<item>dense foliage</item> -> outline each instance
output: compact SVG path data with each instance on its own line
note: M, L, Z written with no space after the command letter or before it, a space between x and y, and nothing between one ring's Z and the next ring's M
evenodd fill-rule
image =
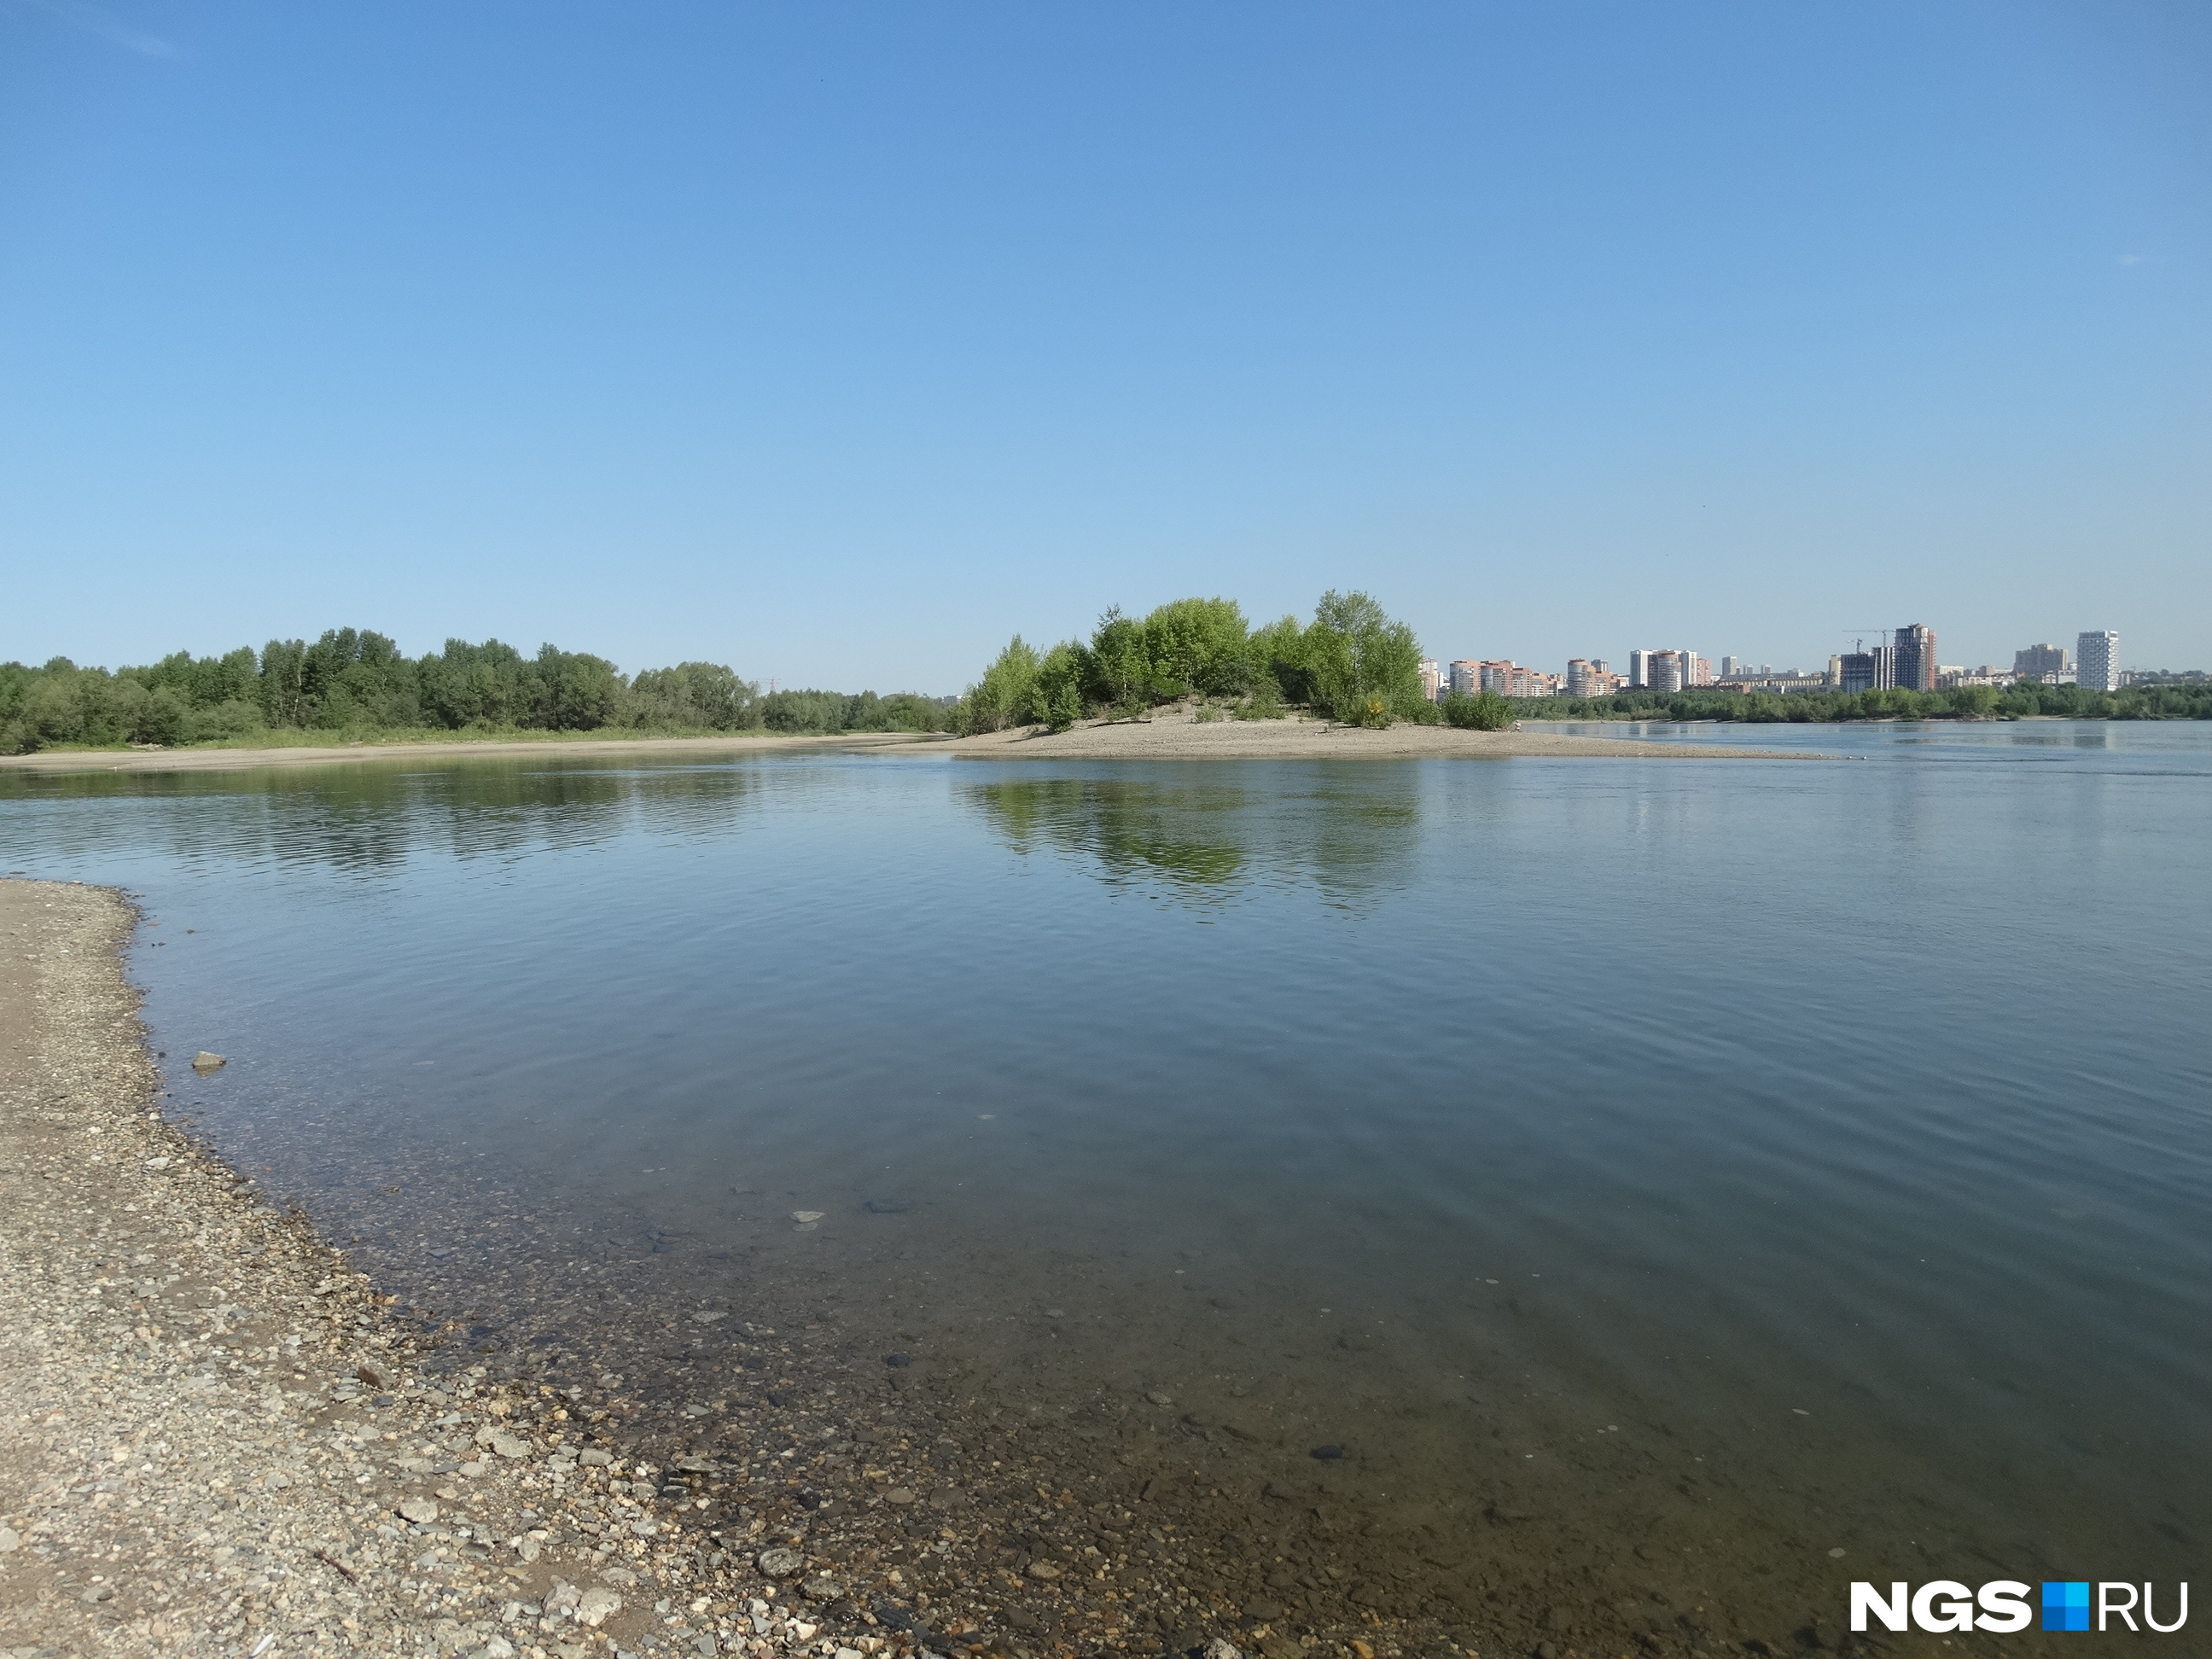
M1710 690L1671 693L1632 691L1599 698L1515 699L1511 708L1522 719L1778 722L1836 722L1854 720L2048 717L2127 720L2212 719L2212 684L2181 680L2172 684L2131 686L2109 693L2075 686L2024 683L2005 688L1971 687L1935 691L1887 690L1847 695L1840 692L1742 693Z
M1364 592L1324 594L1310 624L1289 616L1254 630L1236 602L1218 598L1173 600L1138 620L1109 608L1087 641L1067 641L1041 653L1017 635L960 702L959 729L974 733L1038 724L1060 731L1090 715L1131 718L1160 705L1195 698L1203 712L1257 718L1280 714L1287 704L1308 707L1339 720L1385 726L1393 720L1438 720L1439 709L1421 695L1419 645L1410 627L1392 619Z
M1516 718L1512 702L1494 690L1483 690L1469 695L1451 690L1440 699L1439 706L1446 723L1458 728L1492 731L1504 730Z
M952 712L933 700L912 694L780 692L764 697L726 665L695 661L625 676L606 659L544 645L532 657L494 639L477 645L458 639L411 660L389 638L368 630L331 629L312 644L295 639L198 659L180 651L152 665L106 671L57 658L40 667L0 663L0 753L23 753L58 744L180 744L249 741L270 732L343 732L363 736L421 731L479 732L605 730L825 732L946 729Z
M853 732L941 732L949 728L953 710L938 700L911 692L880 697L872 690L854 695L811 690L775 691L759 701L759 723L769 731L795 733L834 733Z

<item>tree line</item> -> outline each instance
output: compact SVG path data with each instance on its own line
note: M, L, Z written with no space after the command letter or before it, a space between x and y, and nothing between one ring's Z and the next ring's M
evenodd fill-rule
M1269 719L1297 707L1356 726L1386 726L1398 720L1498 730L1513 718L1508 701L1492 693L1431 702L1420 678L1421 651L1414 631L1362 592L1323 594L1310 623L1291 615L1254 629L1236 601L1217 597L1182 599L1163 605L1139 619L1109 608L1087 640L1071 639L1040 651L1017 635L961 698L957 729L972 734L1036 725L1060 732L1088 717L1137 718L1160 706L1195 700L1199 719Z
M345 732L369 736L429 732L489 735L534 731L772 732L936 731L950 729L953 710L922 695L783 690L765 695L726 665L692 661L626 676L605 658L544 645L532 657L498 641L447 640L441 649L410 659L388 636L347 627L326 631L312 644L296 638L200 658L181 650L150 665L107 670L57 658L40 666L0 663L0 753L26 753L55 745L176 744L252 742L273 732Z

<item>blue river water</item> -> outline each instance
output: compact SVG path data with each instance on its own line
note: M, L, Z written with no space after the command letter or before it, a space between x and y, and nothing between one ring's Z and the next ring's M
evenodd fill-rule
M1479 1490L1557 1553L1620 1534L1718 1554L1717 1600L1769 1577L1811 1606L1839 1578L2183 1578L2212 1530L2212 727L2039 722L2021 725L1649 728L1644 736L1826 751L1833 761L988 762L920 753L368 763L231 774L0 774L0 869L123 885L148 915L131 960L157 1047L232 1056L212 1079L170 1065L171 1108L423 1307L460 1308L485 1353L538 1349L619 1369L623 1307L718 1304L794 1321L832 1300L855 1353L900 1346L1044 1409L1105 1389L1345 1446L1379 1511L1442 1518ZM586 1239L620 1257L623 1293L578 1301Z

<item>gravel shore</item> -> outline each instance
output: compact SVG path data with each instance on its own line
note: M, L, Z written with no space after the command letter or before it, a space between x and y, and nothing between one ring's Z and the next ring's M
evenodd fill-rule
M1489 1637L1384 1618L1382 1579L1357 1571L1322 1512L1271 1551L1226 1531L1239 1507L1192 1469L1127 1449L1093 1467L963 1420L942 1381L896 1353L866 1388L836 1366L851 1404L792 1410L809 1358L767 1326L703 1327L772 1385L755 1405L743 1385L682 1405L600 1371L594 1385L554 1382L512 1353L482 1363L452 1326L404 1318L366 1274L162 1116L162 1055L149 1052L119 955L137 921L126 898L87 884L0 880L0 1656L377 1654L540 1659L745 1653L754 1659L1022 1659L1121 1652L1202 1659L1468 1659L1497 1649ZM1117 1425L1143 1445L1159 1437L1125 1407ZM1100 1454L1103 1428L1077 1426L1068 1446ZM1168 1441L1216 1438L1186 1418ZM169 1060L219 1071L216 1055Z
M595 1432L612 1414L547 1388L491 1378L481 1365L434 1376L364 1275L160 1117L158 1057L147 1052L118 954L135 923L130 905L111 891L73 884L0 884L0 1655L475 1655L488 1659L635 1652L870 1655L896 1647L848 1604L836 1630L839 1590L792 1528L779 1539L750 1510L711 1534L687 1518L711 1465L667 1472L617 1454Z

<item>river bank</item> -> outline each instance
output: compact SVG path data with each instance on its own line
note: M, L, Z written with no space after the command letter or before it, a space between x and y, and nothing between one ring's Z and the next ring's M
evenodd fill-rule
M161 1057L148 1052L118 955L135 925L131 906L113 892L80 884L0 881L0 1650L14 1655L473 1654L483 1659L662 1651L871 1656L894 1647L841 1597L801 1528L779 1528L748 1505L710 1528L696 1510L714 1465L667 1471L636 1459L619 1395L533 1386L455 1354L433 1370L441 1338L398 1319L365 1274L161 1117Z
M56 749L0 758L0 769L37 773L100 770L131 773L228 771L257 768L341 765L373 762L464 758L538 758L545 760L636 755L713 757L751 751L893 748L942 740L926 734L900 732L787 735L757 732L708 737L575 738L553 736L534 740L494 739L287 746L197 747L170 749Z

